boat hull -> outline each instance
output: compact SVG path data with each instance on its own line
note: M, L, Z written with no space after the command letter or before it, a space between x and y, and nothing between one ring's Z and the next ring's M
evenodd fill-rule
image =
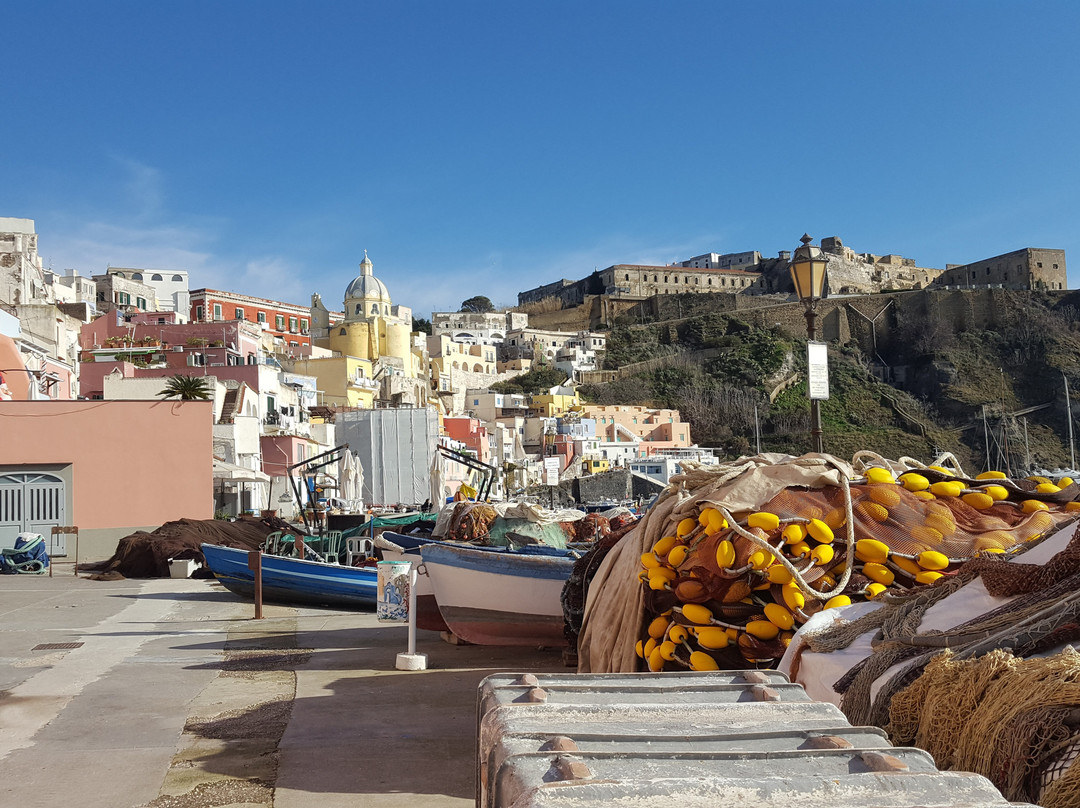
M475 644L561 647L566 644L561 598L562 588L573 567L574 559L540 555L491 552L442 544L429 544L421 547L423 562L431 582L439 609L449 629L460 638Z
M357 568L262 554L262 587L264 600L277 603L313 605L355 609L375 608L377 597L377 574L375 568ZM254 598L254 574L248 567L248 551L203 543L201 547L208 566L220 583L232 592L248 598Z

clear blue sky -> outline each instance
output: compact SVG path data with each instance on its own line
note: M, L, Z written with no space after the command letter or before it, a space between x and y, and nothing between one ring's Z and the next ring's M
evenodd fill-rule
M188 269L192 284L305 303L315 290L337 307L366 249L395 300L424 317L480 293L506 305L523 289L619 263L666 263L700 253L794 249L804 230L816 237L838 235L858 252L899 253L931 268L976 260L1027 246L1064 248L1080 283L1080 154L1078 134L1080 2L599 2L309 2L197 0L111 2L34 0L5 6L0 138L0 216L34 218L45 264L90 275L110 265Z

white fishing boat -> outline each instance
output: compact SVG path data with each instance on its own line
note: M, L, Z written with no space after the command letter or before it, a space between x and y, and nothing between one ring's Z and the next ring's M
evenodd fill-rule
M445 543L429 543L420 547L425 572L430 578L438 608L446 624L455 635L471 643L486 645L560 646L566 645L561 592L576 560L570 555L552 555L551 547L536 551L495 552Z

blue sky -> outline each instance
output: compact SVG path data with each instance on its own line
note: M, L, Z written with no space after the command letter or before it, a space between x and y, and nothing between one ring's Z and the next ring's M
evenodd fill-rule
M619 263L667 263L702 253L794 249L804 230L817 237L837 235L858 252L899 253L931 268L976 260L1027 246L1063 248L1074 265L1069 286L1080 286L1080 159L1077 154L1080 4L1073 2L568 2L202 2L35 2L6 6L0 137L0 216L34 218L45 264L96 275L109 265L188 269L193 284L306 304L313 292L338 305L366 249L395 300L425 317L479 293L509 305L523 289Z

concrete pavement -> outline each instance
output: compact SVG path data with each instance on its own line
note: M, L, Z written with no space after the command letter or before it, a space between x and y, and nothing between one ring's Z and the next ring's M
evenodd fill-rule
M476 687L485 676L499 671L565 671L558 651L449 645L432 632L418 632L418 651L428 654L428 671L403 673L394 669L396 654L407 649L406 627L378 624L373 614L267 605L263 621L252 620L253 608L210 580L165 580L100 582L74 577L4 576L0 578L0 804L24 807L75 805L85 808L232 806L465 806L473 803ZM81 647L34 650L38 645L82 643Z

